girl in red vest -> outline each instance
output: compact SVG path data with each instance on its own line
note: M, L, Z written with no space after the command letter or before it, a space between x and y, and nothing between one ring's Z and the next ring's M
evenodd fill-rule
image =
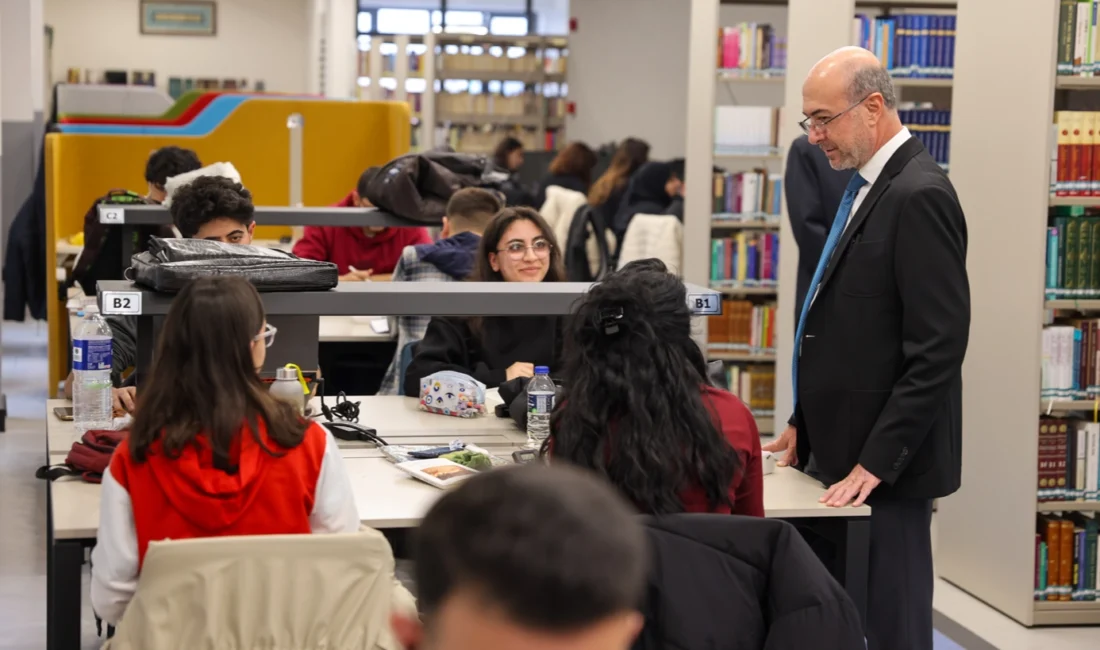
M258 374L276 332L266 324L262 301L253 286L242 278L224 276L197 279L178 294L168 313L158 341L152 372L142 389L141 400L129 437L120 444L103 479L98 540L93 555L91 598L96 613L109 623L117 623L134 593L144 555L150 541L236 535L355 532L359 527L359 517L346 469L334 440L320 425L301 418L288 404L272 398Z

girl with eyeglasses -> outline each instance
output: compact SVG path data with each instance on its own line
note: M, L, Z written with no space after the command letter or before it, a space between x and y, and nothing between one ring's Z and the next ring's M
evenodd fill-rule
M536 365L547 365L553 371L559 364L561 344L561 318L546 316L507 316L481 318L433 317L405 374L404 393L409 396L420 396L420 379L439 371L450 370L470 375L490 388L517 377L532 377ZM483 234L471 280L486 282L556 282L565 280L562 256L550 227L536 211L528 208L506 208L496 215Z
M142 401L127 439L119 445L102 480L100 524L93 560L91 598L96 613L110 624L117 624L135 591L143 557L150 541L236 535L355 532L360 522L350 482L334 439L320 425L301 418L291 406L271 396L258 374L276 330L267 325L261 297L250 283L240 277L216 276L193 281L174 299L160 334L150 375L142 387Z

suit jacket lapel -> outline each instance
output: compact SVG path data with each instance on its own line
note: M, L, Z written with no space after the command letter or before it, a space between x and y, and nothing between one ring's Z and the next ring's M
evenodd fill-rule
M879 199L889 187L893 178L901 171L911 158L924 149L918 138L910 137L891 157L856 213L851 219L844 231L823 274L819 290L824 287L832 276L847 250L848 245Z

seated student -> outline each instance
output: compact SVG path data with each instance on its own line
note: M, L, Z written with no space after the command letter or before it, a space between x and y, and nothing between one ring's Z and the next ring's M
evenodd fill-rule
M362 281L370 278L388 280L406 246L432 243L427 228L411 227L347 227L305 226L303 238L293 246L293 253L302 258L331 262L337 265L341 281ZM373 207L366 197L366 189L377 168L370 168L361 175L356 189L335 206L341 207Z
M682 162L654 162L645 163L632 177L625 195L611 223L611 228L621 246L623 238L631 221L636 214L647 214L658 215L678 213L682 220Z
M543 448L555 462L568 462L603 475L643 512L657 515L686 512L723 513L763 516L761 450L758 431L750 411L736 396L708 385L706 361L693 338L685 285L655 259L631 263L592 288L581 301L565 333L562 402L552 415L551 432Z
M489 222L503 207L502 200L492 192L477 188L465 188L455 193L449 201L440 239L437 243L406 247L394 270L392 281L441 281L464 280L472 271L481 236ZM379 394L394 395L400 393L399 378L402 352L407 344L422 340L430 318L426 316L401 316L399 320L396 352L379 389Z
M592 172L598 162L598 158L595 152L587 145L581 142L572 142L562 149L549 165L548 174L540 183L534 206L537 210L542 207L546 199L546 188L550 186L559 186L582 193L587 195L591 182Z
M515 377L533 377L535 365L545 365L554 370L560 357L561 318L540 316L511 316L482 318L432 317L406 374L403 394L416 397L420 396L420 380L436 371L449 370L465 373L492 388ZM552 231L539 214L531 208L506 208L496 215L483 234L471 280L486 282L557 282L565 279L561 255Z
M91 598L95 612L111 625L119 622L136 588L144 554L151 541L235 535L355 532L361 525L348 476L334 438L320 425L301 418L288 404L272 397L257 374L276 332L267 326L262 302L253 285L239 277L215 276L192 281L172 302L159 337L154 364L128 437L120 443L103 478L98 539L93 555Z
M524 163L524 151L523 144L516 138L512 136L507 136L500 141L494 151L492 158L494 164L497 169L508 173L508 178L500 186L500 190L505 194L507 206L518 206L533 207L534 197L530 191L525 187L519 176L519 171Z
M174 225L184 237L219 241L236 244L251 244L255 225L251 193L239 183L221 176L202 176L179 188L174 195L169 209ZM112 331L112 356L113 406L115 411L134 411L136 390L133 386L121 387L121 372L133 366L137 358L137 335L136 316L106 316L106 320ZM71 399L72 372L65 382L64 395Z
M395 613L391 618L397 641L410 650L627 650L644 624L639 611L645 594L647 546L641 523L629 506L603 482L584 472L532 464L506 468L474 476L443 496L429 511L418 529L414 548L416 581L423 622Z
M630 180L637 170L648 161L650 145L643 140L628 137L618 147L607 170L595 181L588 193L588 204L601 215L604 224L611 224L616 212L627 190Z

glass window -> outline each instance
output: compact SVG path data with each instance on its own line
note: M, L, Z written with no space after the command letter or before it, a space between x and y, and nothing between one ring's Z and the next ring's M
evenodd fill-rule
M378 33L397 34L425 34L429 32L431 27L431 13L425 9L405 9L383 8L377 10L377 29Z
M370 50L371 44L371 37L367 35L360 35L357 37L358 45L358 49L361 51L366 51Z
M371 32L373 28L373 17L370 12L360 11L357 15L357 32L361 34L366 34Z
M501 35L516 36L528 34L528 20L526 17L514 16L493 16L490 21L489 29L491 34L496 35Z

